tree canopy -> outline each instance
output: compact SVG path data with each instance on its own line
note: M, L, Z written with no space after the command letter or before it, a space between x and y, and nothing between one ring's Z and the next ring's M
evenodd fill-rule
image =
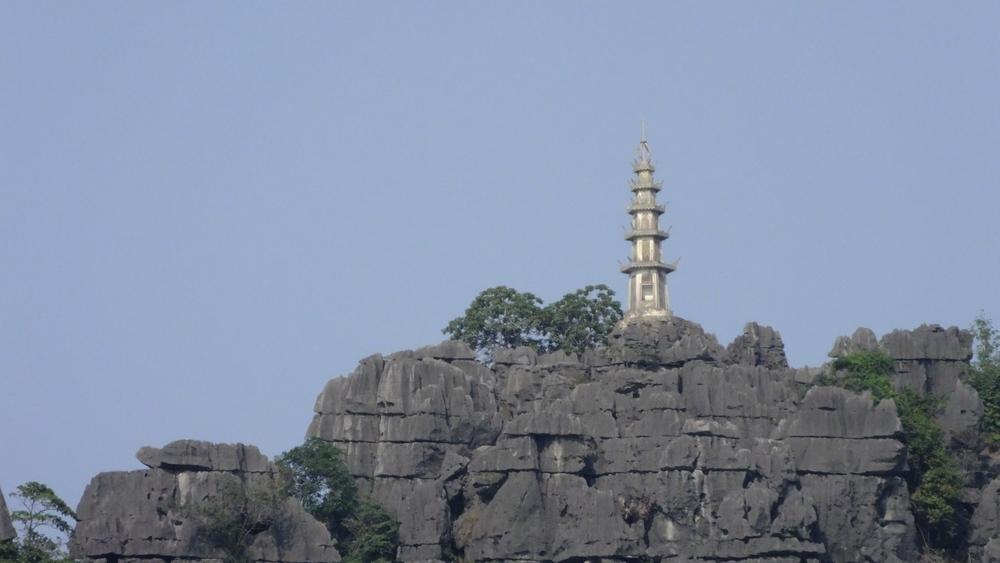
M565 295L560 299L545 306L540 298L529 292L521 292L503 285L484 290L472 302L463 315L452 320L442 331L454 339L463 341L484 354L491 355L497 348L529 346L541 352L564 350L579 353L588 348L606 344L608 334L622 317L621 305L614 298L615 292L605 285L590 285Z
M5 547L4 551L15 552L18 563L50 563L70 560L64 548L65 540L73 530L74 523L77 518L73 510L48 486L36 481L29 481L17 487L11 496L19 501L21 507L11 513L11 518L19 533L12 549ZM4 557L14 554L9 552Z

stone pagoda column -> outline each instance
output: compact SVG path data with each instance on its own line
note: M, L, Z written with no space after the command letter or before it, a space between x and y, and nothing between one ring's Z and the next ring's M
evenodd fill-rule
M634 197L628 211L632 217L631 226L625 237L632 245L631 261L620 269L629 276L628 300L625 321L642 317L671 317L666 281L666 275L676 269L676 265L663 262L661 251L661 242L669 237L670 233L660 230L659 218L665 211L665 207L656 203L656 196L663 184L653 179L655 169L644 133L633 166L635 176L631 181L631 187Z

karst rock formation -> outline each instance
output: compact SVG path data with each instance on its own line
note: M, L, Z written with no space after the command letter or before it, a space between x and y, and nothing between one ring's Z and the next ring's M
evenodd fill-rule
M486 365L463 343L450 341L417 350L365 357L351 375L330 380L319 395L308 434L341 446L362 492L384 506L400 523L399 561L627 561L882 562L918 560L920 543L906 488L907 458L894 402L818 384L819 369L788 367L779 333L753 322L726 348L694 322L674 317L631 322L611 335L608 347L588 351L581 357L562 352L540 355L530 348L500 349ZM224 480L272 479L272 466L255 448L180 441L160 449L144 448L137 456L149 469L98 474L85 492L71 546L74 557L113 563L126 560L213 561L222 557L194 540L197 534L182 508L193 498L215 495ZM982 407L977 394L960 379L972 354L969 333L926 324L912 331L895 331L879 339L867 328L836 341L831 357L878 347L896 360L895 385L942 398L940 421L967 478L968 550L970 561L1000 560L1000 461L979 452L976 430ZM340 559L324 528L289 500L287 512L297 524L288 538L266 529L255 539L251 555L261 562L316 563Z
M13 539L16 536L2 490L0 490L0 541L5 541Z

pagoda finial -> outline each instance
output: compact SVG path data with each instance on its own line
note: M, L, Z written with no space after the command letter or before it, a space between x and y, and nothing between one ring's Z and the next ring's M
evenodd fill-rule
M641 121L641 137L640 142L637 148L637 156L634 165L634 169L637 173L642 170L647 170L651 172L655 170L651 158L651 153L646 136L645 120Z

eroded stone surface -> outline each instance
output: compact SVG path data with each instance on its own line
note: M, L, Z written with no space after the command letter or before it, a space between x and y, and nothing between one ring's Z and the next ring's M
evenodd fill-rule
M675 318L631 323L611 334L608 347L577 354L538 354L529 348L496 351L493 364L483 365L466 345L454 342L364 359L350 376L330 380L318 396L308 434L339 445L361 490L400 521L399 561L474 561L563 562L644 560L778 562L914 561L921 556L905 478L908 468L895 402L818 384L825 369L788 369L779 333L753 323L726 349L695 323ZM256 448L183 441L144 450L138 456L150 469L97 475L85 494L71 548L77 558L95 560L215 563L225 555L202 546L184 508L195 498L210 497L235 480L244 487L273 479L272 468ZM977 461L975 429L982 411L978 396L962 380L972 348L967 332L926 325L913 331L896 331L878 340L867 328L837 340L831 357L879 348L895 359L894 385L942 398L939 420L970 475L968 498L977 506L970 527L970 561L993 561L1000 553L1000 462ZM254 542L252 556L260 561L315 563L340 559L325 529L291 501L283 508L298 525L290 537L264 530Z
M581 357L560 353L539 356L529 349L497 350L492 368L425 350L366 358L351 376L332 380L320 396L309 433L344 447L354 475L400 522L400 561L440 560L448 552L476 561L565 561L676 558L680 560L787 561L910 561L917 555L916 532L905 483L906 459L894 403L837 388L813 386L817 372L788 369L779 334L752 322L727 350L696 324L677 318L631 323L611 335L607 349L589 350ZM962 343L964 336L946 330L944 345L898 335L886 347L958 357L950 342ZM871 331L860 331L834 348L840 353L880 346ZM918 334L940 339L935 331L921 329ZM968 400L957 398L955 410L968 407ZM967 426L967 412L954 416ZM389 430L399 423L408 430ZM401 441L410 449L396 451Z
M787 368L788 364L780 334L770 327L751 322L746 324L742 334L735 339L727 348L728 362L751 366L761 366L772 369Z
M0 490L0 541L6 541L14 538L16 534L12 524L10 516L2 490Z
M70 542L70 554L75 558L87 560L164 559L206 563L224 559L227 553L207 540L200 522L200 506L238 490L253 495L258 491L274 490L277 471L255 447L238 444L217 444L187 440L170 443L163 448L142 448L136 456L150 468L142 470L101 473L94 478L86 489L77 510L79 520ZM253 534L249 554L253 560L288 563L331 563L341 559L325 526L306 513L298 501L288 498L277 508L280 525L272 525Z

